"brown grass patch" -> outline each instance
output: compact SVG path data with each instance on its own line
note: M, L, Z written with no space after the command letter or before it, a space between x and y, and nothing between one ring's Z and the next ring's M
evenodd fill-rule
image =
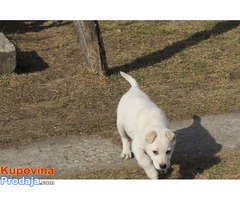
M160 175L160 179L240 179L240 171L239 167L240 161L240 150L232 150L230 151L222 152L218 154L214 157L203 156L199 157L188 157L182 158L178 160L173 160L172 167L167 175ZM91 171L87 171L78 173L67 174L59 178L85 179L148 179L148 178L142 169L136 164L132 164L128 166L122 166L113 168L109 168Z
M170 120L189 118L194 115L203 115L236 112L240 111L240 78L239 72L240 54L239 21L101 21L100 24L105 45L111 75L107 77L100 76L87 72L72 22L68 21L8 21L0 22L0 29L17 46L17 66L16 73L0 77L0 113L1 117L0 124L0 148L4 147L25 144L33 141L51 137L62 137L70 134L75 135L94 134L103 137L115 137L115 129L116 107L121 95L130 87L118 74L119 70L127 71L137 79L142 89L163 109ZM217 170L218 164L216 168L216 177L226 177L223 172ZM193 175L198 178L209 178L213 172L208 175ZM133 171L134 176L140 170L134 167L129 172ZM118 173L120 177L124 178L132 175ZM236 177L239 177L239 173L236 169ZM172 175L172 176L179 179L179 175ZM111 170L106 173L106 175L111 174ZM229 158L236 155L232 153ZM98 177L96 175L87 177Z

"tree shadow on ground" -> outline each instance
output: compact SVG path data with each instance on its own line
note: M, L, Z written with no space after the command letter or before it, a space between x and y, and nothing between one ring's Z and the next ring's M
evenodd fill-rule
M17 48L16 58L17 62L17 67L16 65L15 73L19 74L28 73L33 73L38 71L42 71L49 67L49 65L38 55L36 51L23 52L21 51Z
M44 25L44 23L47 21L39 21L41 20L35 21L22 21L18 20L20 21L0 21L0 31L6 34L20 33L33 32L38 32L48 28L57 27L71 23L73 23L70 21L54 21L48 25Z
M129 63L109 69L107 74L109 75L120 72L121 71L127 72L138 69L143 68L154 65L154 64L159 63L171 57L187 48L195 45L202 41L209 39L210 37L219 35L238 27L240 25L240 21L221 21L216 24L212 29L208 30L201 31L194 34L188 38L180 41L178 41L169 46L168 46L161 50L156 51L145 56L140 57Z
M193 123L189 127L185 128L175 131L177 140L174 153L172 159L172 163L175 164L180 165L180 173L179 171L180 177L178 178L187 179L192 179L196 177L196 175L201 174L204 170L208 169L217 164L222 160L216 155L222 148L222 145L216 142L207 129L202 126L200 117L195 115L193 118Z

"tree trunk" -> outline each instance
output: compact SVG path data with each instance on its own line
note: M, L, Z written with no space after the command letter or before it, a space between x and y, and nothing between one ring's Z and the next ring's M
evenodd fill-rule
M98 23L98 21L74 21L74 25L75 25L77 31L80 44L86 59L87 64L87 68L95 73L104 74L106 74L108 69L106 55L102 38L100 30Z

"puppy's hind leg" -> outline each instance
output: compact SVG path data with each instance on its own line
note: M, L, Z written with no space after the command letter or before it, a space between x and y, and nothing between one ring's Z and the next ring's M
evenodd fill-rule
M132 158L131 147L131 140L127 134L123 126L119 123L117 125L119 134L120 134L122 142L122 149L123 147L122 151L121 156L123 159L128 159Z

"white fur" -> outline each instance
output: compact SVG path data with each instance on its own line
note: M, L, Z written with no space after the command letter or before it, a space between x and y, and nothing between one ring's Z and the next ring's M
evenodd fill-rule
M123 95L118 105L117 110L117 128L122 140L123 149L121 155L122 158L128 159L132 158L131 148L138 163L145 171L148 177L152 179L158 179L158 171L166 172L170 165L170 160L174 149L175 143L175 137L174 132L168 129L169 124L167 119L164 113L157 105L153 103L150 99L138 86L136 80L129 75L123 72L119 73L130 83L131 87L128 92Z

